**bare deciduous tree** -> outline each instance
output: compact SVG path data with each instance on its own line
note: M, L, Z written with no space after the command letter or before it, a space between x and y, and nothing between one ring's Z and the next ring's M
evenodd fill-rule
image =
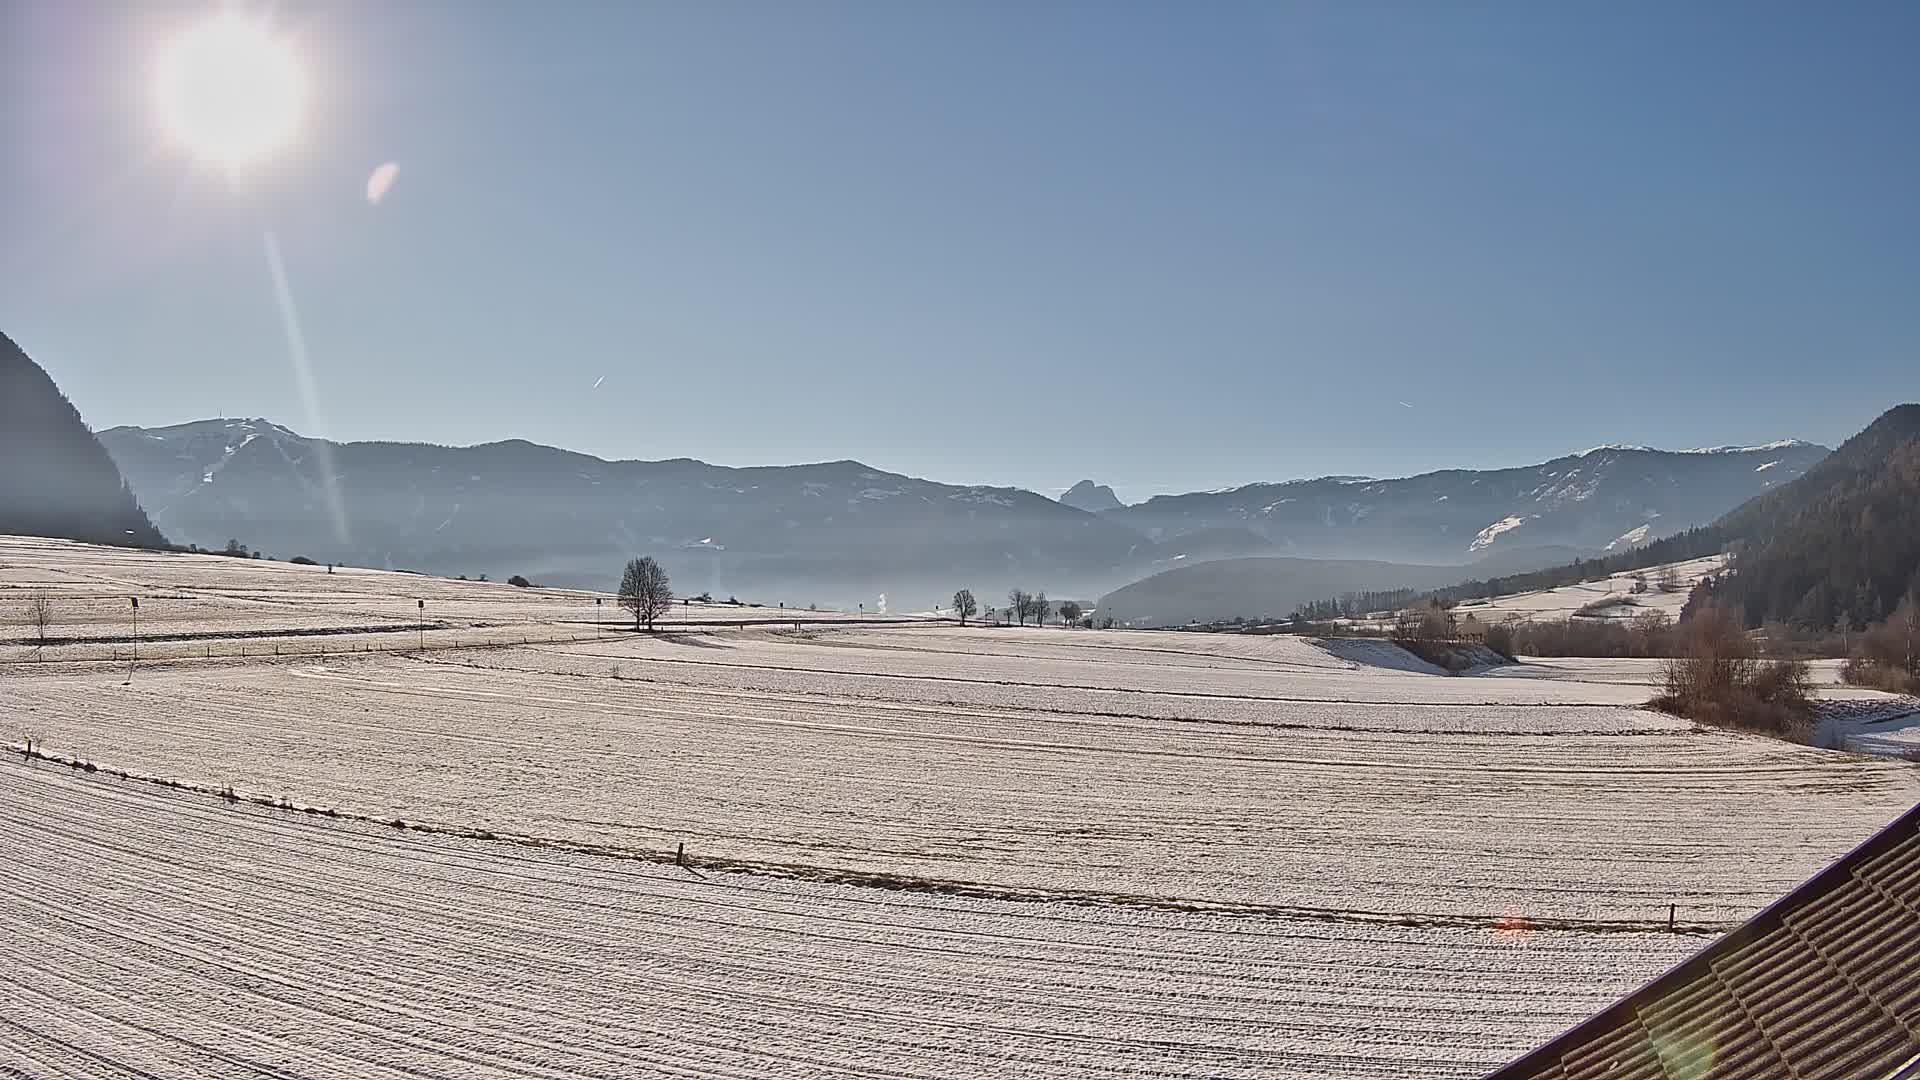
M953 606L963 628L968 619L977 613L978 607L976 600L970 589L961 588L953 595Z
M668 611L674 598L667 573L651 556L630 560L626 567L619 587L618 604L634 613L637 628L652 630L655 619Z
M1063 623L1070 626L1078 623L1082 617L1083 609L1076 601L1066 601L1059 606L1059 613Z
M1037 625L1044 626L1047 619L1052 610L1052 606L1043 590L1033 596L1031 601L1032 611Z
M1431 600L1426 603L1402 610L1396 614L1394 637L1403 640L1434 641L1451 639L1456 633L1457 625L1454 613L1437 600Z
M34 627L37 645L44 647L48 638L48 630L53 622L53 610L51 598L45 590L39 590L32 594L27 605L28 622Z
M1008 611L1022 626L1032 609L1032 596L1023 590L1015 588L1008 593Z

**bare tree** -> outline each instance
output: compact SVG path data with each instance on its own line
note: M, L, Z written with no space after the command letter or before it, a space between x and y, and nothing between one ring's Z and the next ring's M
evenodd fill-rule
M1052 606L1043 590L1032 597L1032 612L1038 625L1044 626L1047 619L1052 610Z
M970 589L962 588L953 595L953 606L962 626L965 626L968 619L977 613L978 607L976 600Z
M1059 606L1059 613L1064 625L1076 625L1082 617L1083 609L1076 601L1066 601Z
M1673 565L1669 564L1660 568L1655 579L1658 591L1662 593L1673 593L1679 591L1681 587L1681 581L1677 570Z
M45 590L38 590L31 595L27 605L28 621L35 629L36 640L38 647L44 647L48 638L48 628L53 624L53 610L51 598Z
M1032 596L1023 590L1015 588L1008 593L1008 612L1018 621L1019 625L1023 625L1027 616L1031 613L1032 601Z
M1396 614L1394 637L1403 640L1433 641L1451 639L1458 630L1454 613L1437 600L1430 600L1422 604L1401 610Z
M651 632L656 618L668 611L674 598L667 573L651 556L630 560L626 567L619 587L618 602L620 606L633 612L636 620L636 629L643 627Z

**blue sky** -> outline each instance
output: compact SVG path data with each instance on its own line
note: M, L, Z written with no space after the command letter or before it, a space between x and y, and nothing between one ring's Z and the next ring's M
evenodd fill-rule
M324 435L466 443L521 437L617 458L691 456L733 465L852 458L919 476L1057 490L1084 476L1114 484L1124 497L1298 476L1521 464L1606 441L1682 446L1803 437L1834 443L1920 389L1920 130L1919 5L1726 3L755 3L279 3L272 16L305 61L314 95L297 145L234 178L199 169L160 135L149 91L155 51L212 6L0 0L1 327L44 363L95 426L257 414L310 430L262 245L275 232L310 357ZM387 160L400 168L387 199L369 205L365 179Z

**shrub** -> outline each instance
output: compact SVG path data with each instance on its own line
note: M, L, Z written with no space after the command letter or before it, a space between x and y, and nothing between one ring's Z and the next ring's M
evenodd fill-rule
M532 583L525 577L517 574L510 577L507 583L511 586L519 588L530 588Z
M288 560L290 563L300 565L319 565L314 559L303 555L297 555Z
M1708 606L1681 627L1678 654L1662 667L1664 692L1651 703L1655 708L1704 723L1762 732L1797 741L1806 741L1812 725L1812 686L1807 663L1797 660L1759 661L1753 644L1738 620L1722 608Z
M1842 680L1849 684L1903 694L1920 694L1920 677L1909 675L1898 667L1875 661L1864 656L1854 656L1841 669Z
M1566 620L1517 623L1510 627L1513 655L1630 658L1666 657L1674 654L1671 621L1662 612L1650 611L1639 615L1629 622L1614 620Z
M1471 666L1471 661L1452 643L1443 640L1412 638L1395 638L1394 643L1421 659L1452 674L1456 674Z
M1581 606L1575 612L1576 616L1603 617L1612 609L1624 606L1634 606L1638 603L1629 595L1613 595L1592 601Z
M1516 660L1516 645L1514 628L1508 623L1499 623L1488 627L1484 635L1484 644L1493 651L1509 660Z

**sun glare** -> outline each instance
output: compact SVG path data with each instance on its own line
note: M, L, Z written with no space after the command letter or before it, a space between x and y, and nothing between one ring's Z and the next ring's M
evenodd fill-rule
M197 157L227 168L243 167L289 142L297 129L305 94L305 83L299 64L286 43L271 36L263 25L226 14L187 31L168 44L158 60L155 89L157 105L166 129Z

